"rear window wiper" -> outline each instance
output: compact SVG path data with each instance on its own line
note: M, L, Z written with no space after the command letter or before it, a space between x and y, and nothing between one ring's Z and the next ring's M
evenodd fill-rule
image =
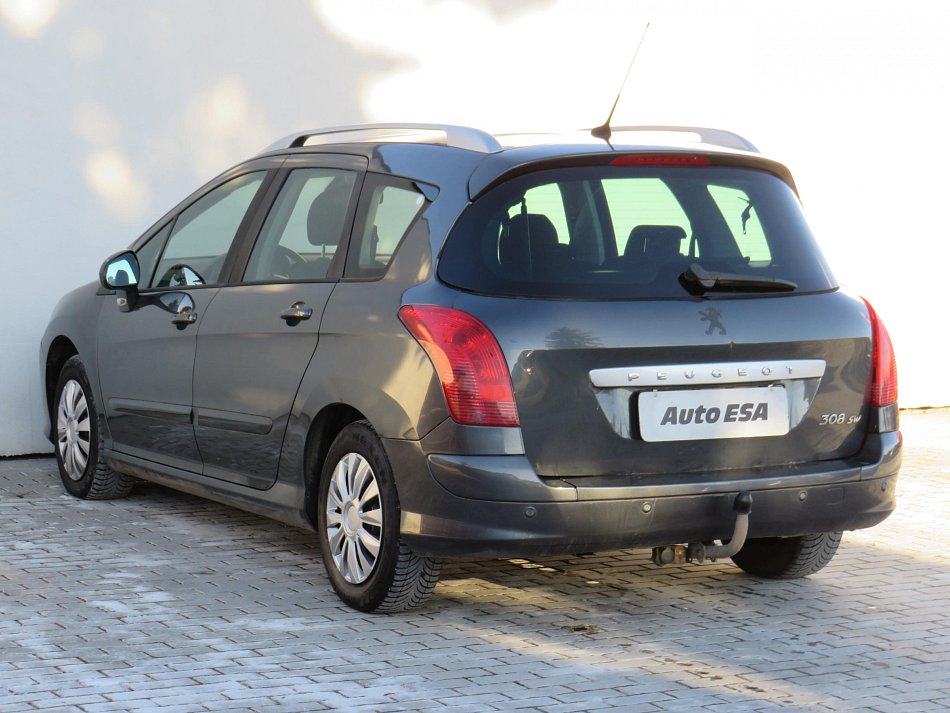
M791 291L797 289L797 284L791 281L775 278L738 274L706 271L699 263L692 263L680 276L680 283L692 294L702 294L713 291L722 292L765 292L774 291L778 292Z

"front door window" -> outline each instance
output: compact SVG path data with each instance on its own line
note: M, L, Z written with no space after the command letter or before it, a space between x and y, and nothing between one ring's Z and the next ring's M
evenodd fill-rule
M159 261L150 286L156 288L178 288L201 285L217 284L220 280L226 256L251 203L263 182L266 172L260 171L240 176L218 187L198 200L179 215Z

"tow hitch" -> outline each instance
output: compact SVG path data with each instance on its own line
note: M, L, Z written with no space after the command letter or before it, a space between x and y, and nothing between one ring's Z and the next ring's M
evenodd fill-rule
M679 544L652 548L652 560L656 565L681 564L692 562L703 563L708 560L713 561L734 556L742 548L745 543L748 532L749 522L749 515L752 505L752 496L748 491L738 493L732 505L736 516L733 534L728 544L720 545L708 545L702 542L690 543L686 545Z

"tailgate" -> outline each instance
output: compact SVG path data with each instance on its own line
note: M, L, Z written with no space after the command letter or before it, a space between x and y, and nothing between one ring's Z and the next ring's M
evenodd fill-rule
M624 475L635 481L664 481L680 473L732 469L753 470L760 467L846 458L860 450L866 432L867 386L870 370L870 326L864 304L844 292L745 299L629 301L534 300L464 295L456 306L480 318L496 335L510 366L526 452L538 475L554 477Z

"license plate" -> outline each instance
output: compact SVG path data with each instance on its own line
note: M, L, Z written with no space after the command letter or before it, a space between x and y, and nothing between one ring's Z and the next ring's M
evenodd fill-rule
M639 422L642 440L650 442L759 437L783 435L789 432L788 400L785 388L781 386L764 387L661 391L640 392L638 400Z

